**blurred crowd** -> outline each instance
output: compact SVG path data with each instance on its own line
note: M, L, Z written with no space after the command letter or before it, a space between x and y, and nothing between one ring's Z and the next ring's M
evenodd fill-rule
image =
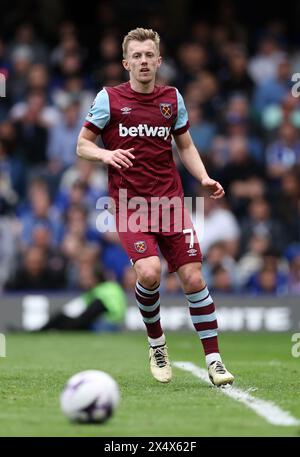
M205 226L196 226L204 257L204 275L211 290L225 293L278 294L300 294L300 98L292 95L292 74L300 70L300 45L290 40L286 24L277 20L266 24L263 30L254 34L237 24L196 20L190 24L189 33L170 38L165 22L157 17L152 24L139 24L156 27L161 35L163 63L159 70L157 84L175 85L183 95L189 115L191 134L210 175L221 182L226 192L226 197L220 201L209 199L198 184L181 165L174 147L174 157L179 167L186 196L205 196ZM118 14L106 3L102 21L110 17L109 27L100 26L94 31L93 46L88 46L80 39L81 29L76 22L65 20L58 24L56 41L50 44L30 22L23 22L16 26L13 36L0 38L0 72L6 76L6 97L0 99L0 291L47 290L73 290L79 288L79 275L82 268L101 263L108 277L118 281L130 292L135 282L135 274L115 233L98 233L96 226L98 198L107 194L106 169L100 164L79 159L75 152L78 133L96 93L104 86L116 85L129 79L121 65L121 46L123 31L118 25ZM180 288L176 275L168 275L165 264L161 291L175 294Z

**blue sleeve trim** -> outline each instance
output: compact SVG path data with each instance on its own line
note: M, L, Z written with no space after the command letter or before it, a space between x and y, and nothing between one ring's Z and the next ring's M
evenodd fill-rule
M175 131L182 128L186 126L188 122L188 114L185 106L184 101L182 96L176 88L177 102L177 118L174 126L173 129Z
M88 114L85 119L88 122L93 124L97 127L102 130L109 123L110 119L110 108L109 97L106 89L102 89L97 95L92 105Z

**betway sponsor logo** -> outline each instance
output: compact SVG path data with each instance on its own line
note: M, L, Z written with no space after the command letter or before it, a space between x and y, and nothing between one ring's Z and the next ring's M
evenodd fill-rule
M156 136L161 137L165 140L167 140L169 136L171 131L171 127L157 126L149 126L146 124L140 124L136 126L127 127L121 124L119 124L119 133L120 137L124 137L129 136L133 137L140 136L146 136L150 137L150 136L154 137Z

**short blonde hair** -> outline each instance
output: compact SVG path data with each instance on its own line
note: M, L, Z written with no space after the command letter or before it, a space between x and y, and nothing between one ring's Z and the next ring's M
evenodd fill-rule
M133 40L136 40L142 42L147 40L151 40L154 42L157 49L158 53L160 52L159 47L160 42L160 38L159 34L151 29L146 29L139 27L137 28L132 30L124 37L122 45L123 53L123 57L126 58L127 51L129 42Z

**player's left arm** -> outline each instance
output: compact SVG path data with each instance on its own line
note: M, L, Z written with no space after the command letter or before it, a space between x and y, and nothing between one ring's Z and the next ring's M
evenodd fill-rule
M210 198L215 199L222 198L224 195L224 190L220 183L210 178L208 175L199 153L194 144L189 131L187 131L179 135L174 135L174 139L178 150L179 156L186 169L201 183L203 187L207 188L211 193Z

